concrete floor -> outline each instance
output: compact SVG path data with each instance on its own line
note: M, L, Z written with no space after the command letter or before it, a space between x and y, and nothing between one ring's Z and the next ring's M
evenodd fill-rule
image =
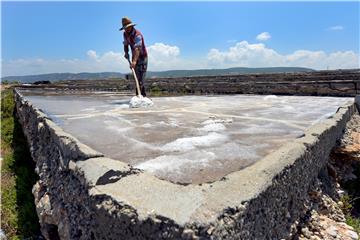
M229 173L242 169L267 155L283 144L302 135L305 129L319 121L328 117L335 113L338 107L354 99L348 98L283 96L230 95L216 96L193 96L152 98L155 105L147 109L129 109L128 104L131 97L127 96L115 95L111 93L94 93L87 95L38 95L31 93L23 93L33 104L45 112L67 132L71 134L87 145L111 158L132 164L136 167L152 173L161 178L175 182L188 183L199 183L219 180Z

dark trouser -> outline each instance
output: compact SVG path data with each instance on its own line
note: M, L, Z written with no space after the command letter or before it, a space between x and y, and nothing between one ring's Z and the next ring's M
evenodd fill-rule
M146 74L147 68L147 58L143 59L139 59L135 67L135 72L138 80L141 93L141 95L145 97L146 95L144 82ZM138 95L138 92L136 86L135 87L136 91L136 95Z

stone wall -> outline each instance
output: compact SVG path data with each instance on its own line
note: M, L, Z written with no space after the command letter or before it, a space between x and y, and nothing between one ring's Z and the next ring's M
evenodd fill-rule
M48 239L200 239L280 239L288 235L292 225L302 214L301 210L308 195L307 191L322 168L326 166L327 156L343 133L346 123L357 110L354 104L350 103L338 109L337 113L330 118L308 129L303 137L290 142L251 166L228 175L220 181L198 185L179 185L162 180L119 161L110 159L84 145L72 136L62 131L51 119L25 99L15 89L16 112L28 140L32 156L36 164L36 170L40 180L34 185L33 192L43 235Z
M203 76L179 78L157 78L147 79L147 85L149 90L153 90L174 93L197 94L263 94L290 95L343 96L354 96L360 93L360 69L352 70L318 71L313 72L297 73L284 73L228 75L218 76Z
M148 92L153 95L164 94L176 95L181 94L261 94L292 95L338 96L354 96L360 93L360 69L345 70L320 71L297 73L241 74L231 75L207 76L178 77L172 78L152 78L146 79L145 84ZM43 88L51 90L62 91L66 93L84 91L100 91L134 92L135 86L134 81L130 76L126 79L88 80L76 80L62 81L51 84L26 86L21 87Z

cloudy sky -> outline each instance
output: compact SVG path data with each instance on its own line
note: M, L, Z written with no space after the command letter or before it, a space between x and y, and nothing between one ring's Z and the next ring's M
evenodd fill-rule
M59 72L95 72L106 71L129 72L128 64L123 57L122 34L119 29L122 16L128 16L137 24L137 28L143 33L149 54L149 71L180 69L245 67L268 67L289 66L306 67L317 69L359 68L359 1L347 2L23 2L1 1L1 17L2 51L1 58L2 76L35 74Z

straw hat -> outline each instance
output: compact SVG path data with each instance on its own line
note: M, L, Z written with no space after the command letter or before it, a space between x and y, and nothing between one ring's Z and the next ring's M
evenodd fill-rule
M128 17L124 17L123 19L122 17L122 28L118 29L121 30L123 30L131 26L135 26L137 24L132 23L132 22Z

